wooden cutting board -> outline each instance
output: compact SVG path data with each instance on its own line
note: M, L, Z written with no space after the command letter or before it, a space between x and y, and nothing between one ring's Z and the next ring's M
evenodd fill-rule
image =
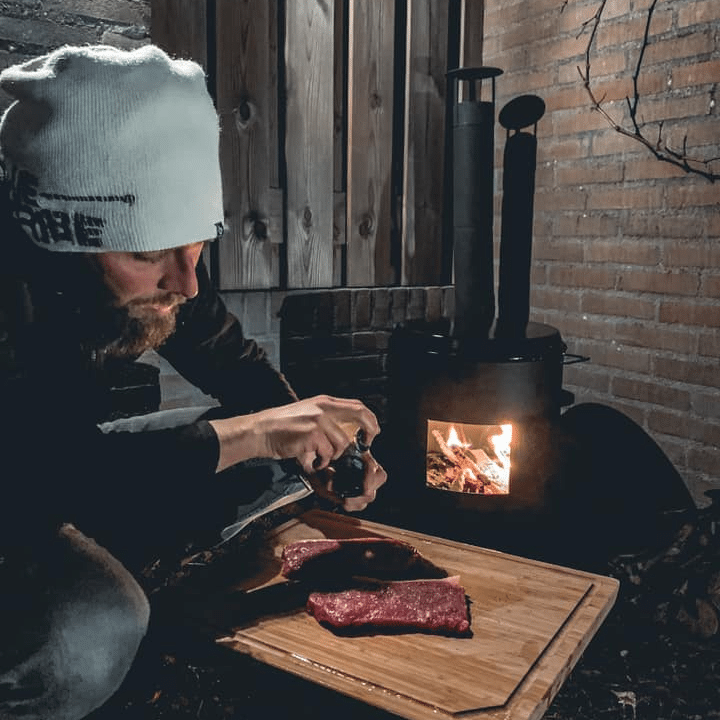
M537 720L541 717L614 603L619 585L616 580L341 515L313 510L283 525L269 536L258 575L240 582L229 594L237 603L237 624L232 624L217 642L254 658L411 720L427 720L460 716L474 720ZM285 545L298 539L380 536L403 540L415 546L425 557L460 578L470 601L472 638L452 638L416 633L341 638L317 623L304 609L304 597L293 596L295 587L280 576L280 555Z

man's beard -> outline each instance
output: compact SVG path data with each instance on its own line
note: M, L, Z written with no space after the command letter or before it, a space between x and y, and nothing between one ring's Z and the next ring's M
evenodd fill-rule
M186 298L178 293L161 292L150 298L137 299L121 305L102 279L101 271L92 258L85 258L72 266L75 272L68 275L73 281L65 286L62 294L67 297L76 319L76 336L86 348L115 357L136 357L148 350L159 348L175 331L179 308ZM172 305L170 312L160 313L151 306L167 306Z
M154 350L161 346L175 331L179 305L185 298L179 299L174 295L165 295L146 301L134 300L127 304L119 307L112 305L105 308L108 315L112 315L111 326L115 330L116 338L105 345L102 349L110 355L118 357L137 356L148 350ZM170 312L160 314L151 308L151 304L168 305L175 302Z

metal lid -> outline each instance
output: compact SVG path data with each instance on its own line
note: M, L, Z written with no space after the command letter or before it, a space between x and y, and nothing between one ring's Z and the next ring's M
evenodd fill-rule
M394 340L400 343L402 347L417 353L426 353L436 355L452 355L461 356L465 359L478 362L528 362L541 361L549 358L556 359L563 355L567 347L557 329L548 325L531 322L527 324L524 337L494 337L495 328L491 328L491 337L459 340L450 334L449 322L434 324L406 322L397 326L393 335Z

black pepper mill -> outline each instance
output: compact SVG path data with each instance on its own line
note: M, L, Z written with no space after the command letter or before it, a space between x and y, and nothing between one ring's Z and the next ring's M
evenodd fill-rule
M365 462L362 456L368 451L369 446L365 444L365 435L362 430L358 430L355 439L350 443L341 456L330 464L334 471L333 480L333 492L341 498L357 497L362 495L364 491Z
M454 99L452 124L453 234L455 289L455 321L453 335L459 339L475 340L488 337L495 315L493 232L495 100L495 78L504 72L498 68L481 67L477 68L461 68L450 71L446 76L453 84ZM486 79L492 79L491 99L487 100L478 97L476 86ZM460 100L460 81L468 83L466 97Z

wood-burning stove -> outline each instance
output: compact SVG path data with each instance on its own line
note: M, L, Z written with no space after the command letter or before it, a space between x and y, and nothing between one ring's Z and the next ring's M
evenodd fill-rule
M566 347L555 327L529 322L525 338L488 338L462 342L443 329L408 323L398 326L391 337L388 359L389 393L387 435L383 443L391 481L386 491L391 502L445 532L458 524L470 524L487 531L549 520L554 509L553 494L561 485L563 470L563 437L558 425L562 408L574 402L572 394L562 389L562 364L576 359L566 354Z
M446 535L462 527L462 537L497 542L501 535L520 541L525 534L517 530L549 522L554 508L553 495L561 483L563 471L563 440L558 424L563 406L573 403L573 396L562 389L562 368L570 356L557 328L529 321L529 287L535 152L535 136L521 131L527 124L536 124L545 107L539 98L524 96L507 105L500 117L508 131L504 191L499 313L496 321L493 260L493 152L495 79L502 71L492 68L453 70L448 76L455 84L470 83L463 101L456 86L453 116L453 240L455 273L455 316L443 326L407 323L397 326L391 337L388 358L389 398L384 461L389 469L388 500L408 516L422 517L424 525ZM491 99L483 99L475 84L492 80Z

